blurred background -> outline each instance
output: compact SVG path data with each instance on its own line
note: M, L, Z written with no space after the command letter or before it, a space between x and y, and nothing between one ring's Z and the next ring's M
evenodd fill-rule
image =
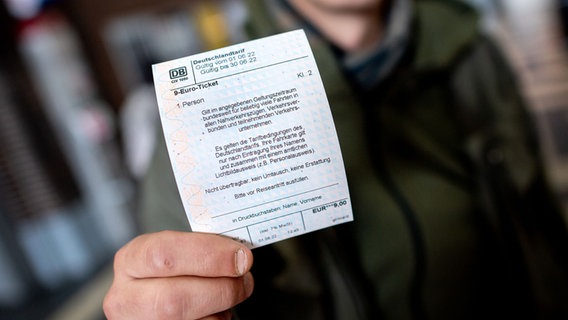
M0 0L0 170L0 319L104 319L101 307L102 299L112 279L111 265L114 252L138 232L136 221L138 186L152 152L158 115L151 79L151 64L242 41L247 37L241 31L247 12L241 0ZM537 121L549 175L558 196L568 208L568 195L568 0L461 0L472 3L483 12L483 27L497 38L517 70L532 111Z

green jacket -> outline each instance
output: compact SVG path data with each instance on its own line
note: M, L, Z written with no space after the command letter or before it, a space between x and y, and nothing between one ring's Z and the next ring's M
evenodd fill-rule
M509 67L494 45L478 31L478 15L467 6L446 0L424 0L416 2L414 32L410 48L397 68L387 80L369 92L361 92L348 83L330 47L314 39L311 43L332 109L348 177L355 222L316 232L254 250L255 294L236 309L240 319L403 319L420 318L443 319L474 319L491 317L566 316L568 289L566 251L562 246L568 244L565 225L547 190L533 128ZM142 221L146 231L169 229L188 230L188 225L174 181L163 139L160 143L144 186ZM262 1L249 0L251 11L248 32L255 38L285 31L277 27Z

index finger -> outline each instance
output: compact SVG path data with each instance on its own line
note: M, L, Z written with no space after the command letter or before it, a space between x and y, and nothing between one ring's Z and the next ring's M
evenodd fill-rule
M246 274L252 265L253 258L251 250L239 243L228 238L213 234L170 231L161 232L142 235L132 240L116 253L114 262L115 276L124 276L132 278L145 278L185 276L216 277L238 277Z

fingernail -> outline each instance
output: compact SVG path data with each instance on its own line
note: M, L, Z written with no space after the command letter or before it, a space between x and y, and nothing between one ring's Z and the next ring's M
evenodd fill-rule
M236 253L235 256L237 275L241 276L245 273L247 266L247 256L243 249L239 249Z
M228 310L222 313L222 315L223 319L227 319L228 320L233 319L232 311L230 310Z

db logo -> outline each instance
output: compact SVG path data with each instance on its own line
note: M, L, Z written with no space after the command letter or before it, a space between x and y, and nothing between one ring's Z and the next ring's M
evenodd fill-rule
M184 77L188 75L186 67L179 67L181 68L177 68L169 70L169 73L170 79L174 79Z

